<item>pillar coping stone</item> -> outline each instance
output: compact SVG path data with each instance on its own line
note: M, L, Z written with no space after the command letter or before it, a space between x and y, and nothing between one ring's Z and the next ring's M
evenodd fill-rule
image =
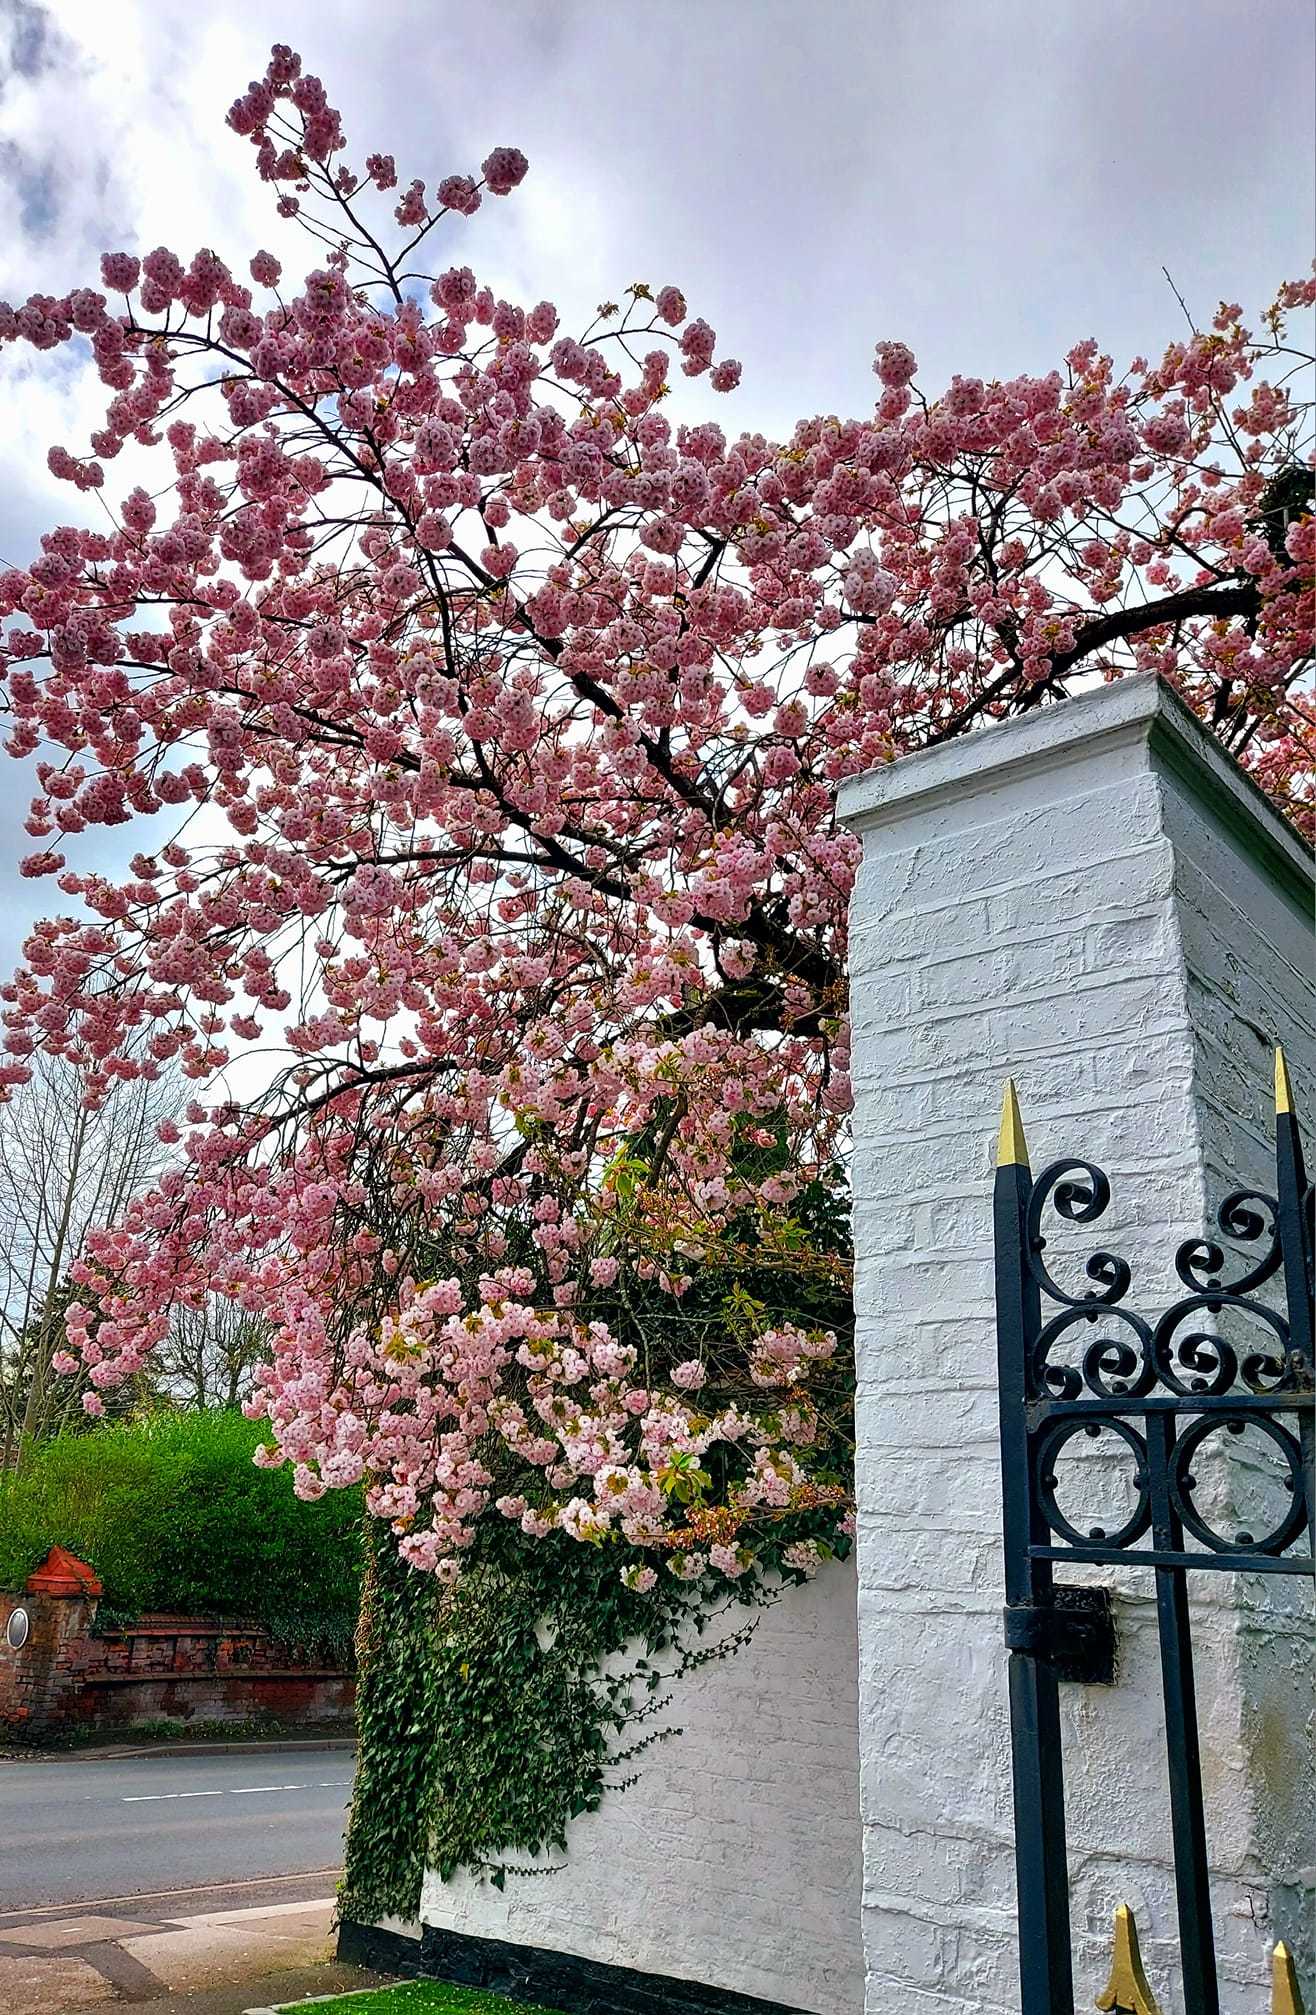
M1245 831L1250 850L1264 857L1284 889L1302 905L1309 905L1314 851L1274 807L1256 783L1204 728L1175 691L1157 675L1136 675L1081 694L1067 702L977 730L844 781L838 793L839 822L860 835L907 816L921 801L993 787L1005 774L1087 759L1096 741L1142 746L1226 826Z
M103 1594L103 1586L92 1567L61 1546L54 1545L42 1565L28 1577L25 1587L27 1593L59 1596L75 1596L98 1597Z

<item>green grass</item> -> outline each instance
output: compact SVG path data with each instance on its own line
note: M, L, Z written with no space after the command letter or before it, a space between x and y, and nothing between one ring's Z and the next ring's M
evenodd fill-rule
M281 2008L278 2015L313 2015L315 2010L342 2011L342 2015L430 2015L431 2010L436 2015L562 2015L562 2012L511 2000L487 1990L434 1981L412 1981L385 1988L290 2004Z

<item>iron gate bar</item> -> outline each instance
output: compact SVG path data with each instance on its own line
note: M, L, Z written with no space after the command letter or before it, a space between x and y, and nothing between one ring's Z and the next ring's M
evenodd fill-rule
M1316 1361L1313 1345L1313 1330L1316 1318L1313 1307L1313 1288L1316 1283L1316 1241L1313 1237L1312 1192L1306 1178L1303 1150L1283 1048L1277 1048L1275 1055L1277 1202L1276 1221L1282 1250L1291 1348L1302 1355L1310 1368Z
M1275 1059L1277 1202L1276 1222L1282 1251L1291 1348L1303 1357L1309 1368L1316 1366L1316 1211L1313 1188L1306 1176L1303 1146L1283 1048L1277 1048ZM1306 1495L1309 1554L1316 1560L1316 1409L1308 1409L1299 1424Z
M1210 1890L1186 1568L1161 1565L1155 1569L1157 1618L1161 1663L1177 1911L1186 2015L1219 2015L1219 1995ZM1176 1425L1174 1415L1162 1412L1149 1421L1147 1436L1153 1528L1157 1544L1168 1552L1182 1546L1182 1535L1171 1498L1170 1479Z
M1177 1567L1254 1574L1287 1574L1299 1571L1311 1574L1311 1562L1305 1558L1280 1560L1271 1557L1249 1558L1242 1565L1233 1555L1205 1552L1163 1552L1137 1549L1121 1550L1115 1548L1057 1546L1031 1549L1035 1558L1091 1565L1118 1565L1128 1567Z
M1191 1397L1192 1412L1250 1413L1274 1411L1274 1399L1264 1394L1236 1393L1223 1395L1203 1393ZM1031 1428L1058 1418L1091 1418L1094 1410L1092 1399L1073 1401L1043 1398L1028 1400L1025 1410ZM1130 1395L1119 1397L1118 1404L1110 1409L1123 1414L1142 1414L1183 1411L1182 1399L1158 1395Z
M1188 1574L1201 1568L1243 1573L1312 1573L1316 1420L1312 1337L1313 1201L1283 1052L1275 1052L1276 1194L1237 1189L1219 1205L1218 1227L1236 1246L1260 1249L1235 1280L1224 1276L1237 1262L1212 1238L1189 1239L1175 1250L1173 1265L1186 1294L1154 1321L1125 1304L1133 1273L1123 1258L1102 1250L1087 1257L1087 1290L1070 1294L1046 1267L1042 1217L1048 1206L1073 1226L1094 1223L1108 1208L1111 1187L1103 1171L1082 1159L1061 1159L1032 1177L1014 1085L1006 1085L998 1149L994 1213L1004 1548L1023 2015L1074 2015L1058 1685L1057 1652L1075 1636L1057 1604L1070 1596L1053 1581L1055 1562L1151 1568L1155 1581L1177 1903L1186 2015L1219 2015L1188 1598ZM1196 1500L1195 1459L1214 1437L1251 1428L1280 1457L1291 1502L1266 1531L1221 1531ZM1133 1464L1134 1506L1115 1531L1077 1528L1058 1503L1056 1465L1076 1436L1114 1435ZM1236 1347L1216 1321L1233 1311L1246 1314L1268 1340L1246 1350ZM1284 1314L1254 1292L1283 1271ZM1043 1321L1043 1298L1060 1311ZM1080 1348L1080 1330L1097 1332Z
M1013 1648L1009 1661L1020 1966L1023 2015L1072 2015L1074 2004L1058 1680L1054 1667L1034 1652ZM1011 1611L1051 1607L1054 1587L1050 1562L1035 1552L1047 1530L1027 1483L1031 1461L1025 1408L1027 1343L1041 1324L1039 1287L1026 1261L1026 1230L1031 1181L1017 1101L1012 1082L1007 1088L1000 1133L994 1204L996 1228L996 1299L1001 1420L1006 1605Z

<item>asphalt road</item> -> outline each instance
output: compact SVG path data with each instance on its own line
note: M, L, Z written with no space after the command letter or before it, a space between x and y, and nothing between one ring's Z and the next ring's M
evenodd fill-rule
M354 1757L348 1750L179 1757L162 1754L130 1759L65 1758L0 1763L0 1914L43 1905L112 1901L186 1888L251 1883L264 1878L319 1873L318 1893L329 1893L339 1870Z

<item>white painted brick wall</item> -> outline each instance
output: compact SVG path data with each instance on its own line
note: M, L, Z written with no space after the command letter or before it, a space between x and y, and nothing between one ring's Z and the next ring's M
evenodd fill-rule
M554 1873L507 1879L504 1891L464 1874L445 1885L432 1873L423 1890L421 1921L461 1932L572 1953L603 1963L694 1980L822 2015L860 2015L863 2005L858 1794L856 1587L853 1565L832 1568L764 1611L748 1648L682 1678L666 1719L682 1731L638 1759L639 1781L571 1824L567 1862ZM748 1612L733 1609L719 1628L737 1628Z
M1136 1264L1135 1305L1160 1310L1173 1296L1172 1247L1204 1229L1208 1197L1265 1173L1270 1146L1270 1043L1282 1036L1308 1113L1316 1120L1310 911L1279 891L1311 870L1295 841L1168 696L1134 680L854 781L841 808L866 848L853 908L859 1345L860 1703L865 1935L870 2015L1016 2015L1018 2000L1001 1573L990 1216L992 1146L1004 1077L1018 1081L1034 1168L1067 1151L1098 1161L1111 1176L1115 1200L1097 1239L1056 1238L1048 1255L1110 1243ZM1299 1582L1199 1575L1193 1595L1223 2002L1234 2015L1263 2015L1265 1957L1277 1928L1306 1945L1300 1870L1316 1861L1316 1800L1310 1795L1311 1591ZM1168 2015L1179 2012L1159 1684L1149 1576L1117 1577L1123 1661L1118 1689L1065 1688L1069 1825L1080 2008L1103 1985L1114 1903L1135 1906L1149 1968Z

